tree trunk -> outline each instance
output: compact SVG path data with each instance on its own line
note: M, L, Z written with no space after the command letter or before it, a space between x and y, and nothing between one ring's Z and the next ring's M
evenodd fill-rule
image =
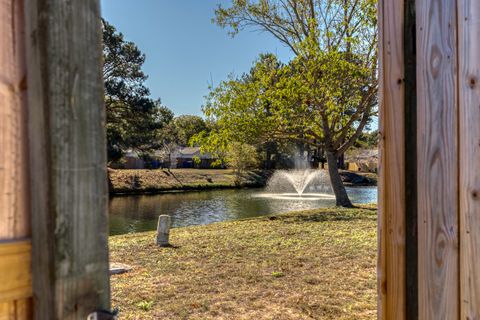
M343 169L345 169L345 155L343 152L338 158L338 168Z
M353 206L349 198L340 176L338 169L337 163L338 157L332 152L327 152L327 157L328 169L331 183L336 199L336 205L344 207L353 207Z

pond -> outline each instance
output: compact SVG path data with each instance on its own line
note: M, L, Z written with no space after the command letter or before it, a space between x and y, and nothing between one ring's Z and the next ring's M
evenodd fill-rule
M207 224L216 222L254 217L292 211L334 206L334 198L311 197L307 194L302 198L294 196L271 197L261 189L230 189L223 190L176 192L153 195L129 196L121 196L110 199L109 207L110 215L110 234L113 235L156 230L157 219L160 214L171 215L173 227L178 227ZM377 187L352 187L346 188L353 203L377 203Z

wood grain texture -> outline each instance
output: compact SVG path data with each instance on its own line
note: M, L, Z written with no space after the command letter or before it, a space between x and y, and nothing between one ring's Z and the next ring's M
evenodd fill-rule
M417 61L418 115L417 128L418 142L417 146L418 162L418 228L419 254L418 258L419 268L419 318L427 320L457 319L459 314L458 277L458 166L457 125L458 101L457 97L456 10L456 1L448 0L425 0L417 2Z
M27 139L27 116L26 75L23 0L0 0L0 145L1 149L0 156L0 244L6 240L23 239L30 236L29 197L27 179L28 170ZM25 287L31 278L29 274L16 273L17 262L31 258L23 256L18 259L18 255L13 255L14 259L8 260L0 255L0 264L4 270L0 270L0 296L4 298L0 303L0 319L28 319L31 309L30 299L13 300L31 293L31 288ZM21 277L23 274L25 278L16 279L11 276ZM23 285L19 285L23 280L27 280Z
M380 58L380 132L379 201L378 240L379 238L378 281L379 300L378 305L378 318L383 319L405 319L405 167L404 88L403 79L404 73L403 66L404 62L403 51L403 1L379 0Z
M459 100L459 185L460 191L459 195L460 243L460 319L480 319L480 223L480 77L480 2L472 0L459 0L458 20Z
M32 303L31 298L25 298L27 299L22 299L11 302L0 302L0 320L27 320L32 319L33 313Z
M108 236L105 120L103 94L100 11L98 0L69 1L57 0L31 0L27 7L27 49L30 120L29 124L31 176L30 183L33 191L31 199L33 231L33 258L35 319L86 319L87 315L95 310L110 308L108 265Z
M30 233L30 218L28 212L27 174L28 162L26 138L26 112L26 73L25 62L23 4L18 0L0 0L0 129L0 144L1 148L0 159L0 239L12 239L28 237Z
M31 258L31 245L30 241L23 240L23 241L0 242L0 302L6 302L24 299L32 296Z

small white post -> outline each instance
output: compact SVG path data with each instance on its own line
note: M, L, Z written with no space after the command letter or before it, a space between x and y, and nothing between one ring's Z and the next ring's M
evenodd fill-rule
M170 246L169 241L169 233L171 225L171 219L169 215L160 215L158 220L157 231L157 237L156 242L158 246L162 247L166 247Z

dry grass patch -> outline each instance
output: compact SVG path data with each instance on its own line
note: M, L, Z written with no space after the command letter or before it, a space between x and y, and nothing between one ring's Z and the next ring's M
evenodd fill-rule
M323 209L193 227L172 229L171 242L177 248L159 248L154 245L154 232L131 235L110 237L111 260L133 265L134 270L129 273L112 277L112 291L113 305L119 307L121 319L373 319L376 315L376 209L365 207L360 209Z
M236 187L235 182L235 176L232 170L226 169L178 169L134 170L116 169L118 170L109 169L110 180L115 193L134 193L157 192L172 190L207 189ZM265 182L265 176L260 172L251 171L244 178L243 184L247 186L262 186Z

